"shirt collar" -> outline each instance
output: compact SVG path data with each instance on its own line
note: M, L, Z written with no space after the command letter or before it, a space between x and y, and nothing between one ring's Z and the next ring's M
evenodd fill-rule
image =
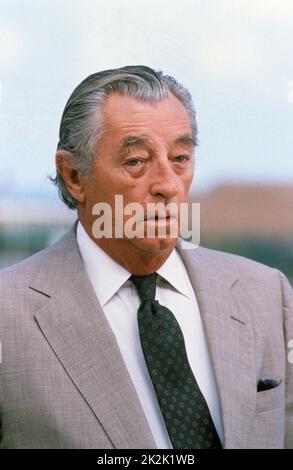
M88 235L80 222L77 223L77 241L82 258L98 299L102 307L104 306L129 279L131 273L114 260L91 239ZM190 297L189 280L185 267L176 249L174 249L166 261L157 271L160 277L172 286L172 287L185 296Z
M129 278L132 275L127 270L114 260L91 239L88 235L80 222L78 222L77 229L77 240L82 258L98 299L102 307L109 301L112 297Z
M188 275L186 269L180 256L177 250L175 248L165 262L156 272L171 285L175 289L179 292L187 297L191 297L190 287L190 283Z

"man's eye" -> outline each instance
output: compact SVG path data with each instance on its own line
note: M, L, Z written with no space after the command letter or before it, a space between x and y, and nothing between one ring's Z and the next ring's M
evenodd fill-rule
M189 158L187 156L183 155L180 155L175 157L175 161L181 163L188 160Z
M126 165L134 167L135 166L139 166L140 163L142 163L142 161L138 159L130 159L126 161Z

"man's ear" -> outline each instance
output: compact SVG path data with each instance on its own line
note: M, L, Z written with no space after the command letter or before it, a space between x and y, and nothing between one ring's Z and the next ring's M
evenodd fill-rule
M79 171L75 168L72 160L73 158L70 152L61 149L57 151L55 159L57 172L58 171L62 176L68 191L72 197L81 203L85 202L85 197L84 178L81 176Z

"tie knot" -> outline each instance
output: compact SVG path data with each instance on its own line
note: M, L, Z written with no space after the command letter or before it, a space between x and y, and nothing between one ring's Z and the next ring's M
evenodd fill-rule
M131 282L132 281L136 288L138 292L141 302L143 302L147 300L155 300L156 286L157 273L152 273L154 274L143 276L135 276L133 274L130 278Z

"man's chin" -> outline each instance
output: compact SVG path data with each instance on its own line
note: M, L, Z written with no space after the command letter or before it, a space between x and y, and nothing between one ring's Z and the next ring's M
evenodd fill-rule
M129 239L129 242L138 249L152 253L161 253L168 250L172 250L175 246L178 238L164 237L160 238L160 237L149 238L145 237L146 238L137 238Z

